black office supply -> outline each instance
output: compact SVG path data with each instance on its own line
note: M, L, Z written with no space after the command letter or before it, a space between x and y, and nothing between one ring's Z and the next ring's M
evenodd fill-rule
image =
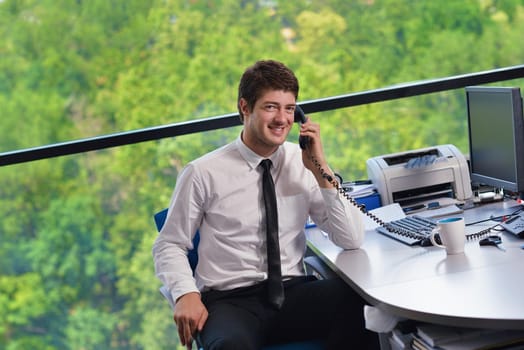
M500 237L498 236L489 236L479 241L479 245L484 246L491 245L496 246L502 243L502 241Z
M417 205L410 206L408 207L404 207L403 209L404 213L408 213L419 210L427 207L423 204L419 204Z
M480 246L494 246L503 251L506 251L502 244L502 240L500 236L492 235L489 236L479 241Z

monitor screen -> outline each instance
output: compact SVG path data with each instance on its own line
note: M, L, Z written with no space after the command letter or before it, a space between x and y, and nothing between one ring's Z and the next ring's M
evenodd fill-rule
M474 183L499 188L511 192L524 192L524 124L521 93L519 87L466 87L469 135L471 179Z

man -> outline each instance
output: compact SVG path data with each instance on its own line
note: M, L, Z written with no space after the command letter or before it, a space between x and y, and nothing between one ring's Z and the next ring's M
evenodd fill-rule
M285 142L294 122L294 115L299 88L298 82L292 71L279 61L258 61L244 72L239 85L238 108L244 129L235 141L188 164L179 175L169 208L166 221L153 247L156 273L176 301L174 318L182 344L190 347L197 332L205 349L257 349L267 344L321 337L326 339L327 348L347 348L352 345L376 344L376 336L365 330L363 318L363 300L340 279L317 280L304 274L303 261L306 245L304 226L309 215L322 230L328 233L331 240L344 249L357 249L364 240L364 227L359 209L340 196L327 175L332 174L326 161L321 142L319 125L308 120L300 128L300 135L310 139L304 151L295 143ZM263 159L272 160L268 168L275 187L278 219L271 221L272 209L266 205L262 182L267 180L260 165ZM268 272L268 262L274 271L275 264L267 255L273 248L272 238L265 235L275 223L279 241L278 283L283 289L276 288L278 297L274 298L274 274ZM200 230L199 261L193 278L186 256L196 230Z

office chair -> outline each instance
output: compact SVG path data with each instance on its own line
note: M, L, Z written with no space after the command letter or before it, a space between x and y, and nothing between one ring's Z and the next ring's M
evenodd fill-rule
M325 348L323 340L311 340L282 344L271 345L263 348L263 350L322 350ZM337 275L331 270L316 256L311 255L304 258L304 261L307 273L315 275L318 278L331 278ZM192 270L194 271L198 262L197 248L200 240L199 232L197 232L193 239L193 249L188 252L188 259ZM154 220L158 231L160 231L163 226L167 216L168 209L166 208L154 214ZM172 310L175 308L175 303L171 295L165 286L161 286L159 290L161 294L168 302Z

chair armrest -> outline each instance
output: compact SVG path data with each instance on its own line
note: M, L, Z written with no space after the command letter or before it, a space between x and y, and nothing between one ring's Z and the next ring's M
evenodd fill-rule
M304 257L304 263L307 275L313 275L320 279L327 279L334 278L338 277L336 273L326 264L317 256L313 255Z

